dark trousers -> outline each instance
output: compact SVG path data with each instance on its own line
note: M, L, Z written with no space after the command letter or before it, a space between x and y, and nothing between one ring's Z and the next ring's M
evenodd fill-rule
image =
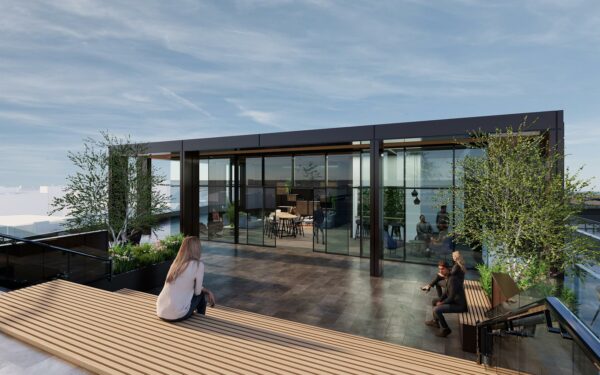
M446 280L442 280L444 279L440 280L434 285L437 293L438 299L442 297L443 292L442 285L445 287L446 285Z
M197 313L200 314L205 315L207 303L206 300L205 293L203 292L199 295L193 295L191 301L190 307L186 315L178 319L172 320L162 319L171 322L179 322L187 319L191 317L194 311L197 310Z
M440 327L445 329L449 328L447 323L444 317L444 314L451 313L460 313L466 311L464 307L459 305L453 304L442 304L433 308L433 317L440 325Z

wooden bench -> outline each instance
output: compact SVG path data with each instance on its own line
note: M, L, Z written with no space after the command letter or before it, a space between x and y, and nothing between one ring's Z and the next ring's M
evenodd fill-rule
M463 350L468 352L475 353L477 349L477 336L476 327L477 323L486 320L485 312L491 309L491 304L489 299L482 288L479 281L471 280L465 280L464 283L465 294L469 311L464 313L459 314L460 337Z
M132 291L110 292L64 281L57 280L0 295L0 331L95 373L104 374L358 374L475 374L516 373L504 369L488 368L470 361L266 316L221 306L207 309L207 316L194 316L187 321L176 323L166 323L155 316L156 296Z

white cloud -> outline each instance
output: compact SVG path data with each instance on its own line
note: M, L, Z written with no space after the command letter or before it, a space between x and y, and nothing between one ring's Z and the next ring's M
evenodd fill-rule
M276 113L253 109L250 109L240 103L240 101L235 99L227 98L226 101L231 104L235 106L239 111L237 116L248 118L257 123L280 129L284 129L278 121L278 117L279 117Z

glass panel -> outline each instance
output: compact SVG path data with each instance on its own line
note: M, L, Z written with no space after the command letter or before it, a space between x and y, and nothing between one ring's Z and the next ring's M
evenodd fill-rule
M453 150L434 150L412 149L407 149L406 154L406 186L413 187L447 187L452 186L453 180L452 176L453 168Z
M208 194L208 187L204 186L200 186L199 191L200 219L199 217L200 223L199 238L201 239L208 240L209 207Z
M179 211L180 190L180 164L179 160L152 159L152 173L155 175L162 176L165 180L157 187L157 191L165 195L169 198L168 203L168 212L174 212Z
M292 158L288 156L283 157L264 157L265 169L264 173L265 175L265 186L275 186L279 187L279 192L283 193L285 189L291 187L292 177Z
M370 187L362 187L360 190L360 202L359 202L361 217L360 223L360 227L358 231L362 241L361 242L362 249L361 256L369 258L370 254Z
M262 158L247 158L245 161L245 181L247 186L262 186Z
M231 166L230 159L209 159L208 171L209 181L209 186L226 186L231 185L232 181L231 170Z
M349 242L351 235L350 229L353 221L352 210L352 154L340 154L327 156L327 193L328 203L326 211L325 224L327 232L327 252L334 253L349 254Z
M325 176L325 159L324 155L316 155L314 156L298 156L294 157L294 187L322 187Z
M353 158L352 163L353 163L352 170L352 183L354 187L359 187L361 184L361 175L360 177L361 169L361 159L360 154L361 153L357 152L353 154Z
M199 178L200 184L201 186L205 185L204 186L208 185L208 176L209 178L208 171L208 159L203 159L199 160Z
M414 203L415 199L412 195L413 190L405 189L406 221L406 259L411 261L435 264L438 260L443 259L451 263L452 242L447 235L450 226L444 218L448 215L451 215L451 207L447 208L445 213L438 203L443 192L438 189L417 189L418 194L419 204ZM436 218L438 222L436 225Z
M361 237L361 257L370 257L370 196L370 156L369 151L363 151L361 154L361 183L360 200L359 204L361 217L359 234Z
M472 148L466 148L468 149L461 148L457 148L455 151L455 160L458 161L468 156L471 157L481 157L485 155L485 150L477 148L476 149Z
M404 186L404 149L389 149L384 152L383 165L383 176L384 186Z
M404 259L405 217L405 189L400 187L390 186L385 186L383 190L383 231L384 258L389 259Z
M276 188L270 188L264 187L264 217L263 219L265 223L264 228L264 246L276 246L276 241L275 228L273 220L268 216L276 211Z
M263 245L263 233L264 229L263 225L266 218L263 209L263 188L257 187L259 188L247 188L245 198L245 205L244 210L247 214L246 223L240 223L240 225L245 224L248 236L248 244Z
M527 336L503 334L493 335L491 341L492 352L491 363L495 366L517 371L521 373L558 375L563 374L598 374L598 370L575 341L563 338L561 334L549 332L542 314L535 316L511 321L515 331ZM552 326L555 328L559 327L559 322L552 313ZM497 326L499 332L507 329L503 326Z
M326 211L325 203L327 198L325 189L314 189L314 201L312 202L313 210L313 250L319 252L325 252L326 248Z
M361 171L361 183L363 187L366 187L370 186L370 155L368 151L364 151L366 152L362 152L361 157L362 162Z
M575 296L577 303L577 309L573 311L582 322L598 337L600 337L600 285L600 266L597 265L593 266L581 264L577 266L577 272L566 277L565 284L568 288L572 290ZM595 249L600 252L600 245ZM600 244L600 240L596 241Z
M227 242L234 242L234 230L233 221L234 209L230 193L231 191L229 187L219 186L210 186L208 190L208 198L209 206L208 223L207 227L208 231L208 239Z
M350 188L343 188L335 189L331 188L327 190L327 204L325 210L324 226L326 229L326 239L327 243L326 250L329 253L348 254L348 249L350 236L351 210L352 206Z

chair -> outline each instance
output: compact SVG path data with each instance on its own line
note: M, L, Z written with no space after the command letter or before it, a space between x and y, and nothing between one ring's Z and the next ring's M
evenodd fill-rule
M293 226L293 232L294 236L295 236L300 233L303 237L304 236L303 223L303 219L302 217L298 217L292 220Z

